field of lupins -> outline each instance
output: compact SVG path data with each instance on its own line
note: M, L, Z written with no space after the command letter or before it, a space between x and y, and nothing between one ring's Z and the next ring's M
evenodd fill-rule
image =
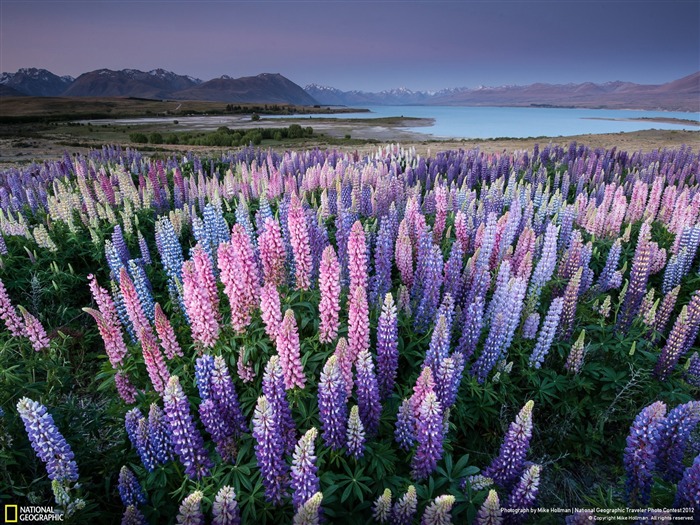
M594 150L575 144L505 154L453 150L426 158L394 145L367 156L320 150L278 153L249 149L207 160L192 155L158 161L115 147L0 173L0 315L6 329L0 336L0 503L53 506L72 522L173 523L368 523L409 524L590 523L589 508L633 508L643 523L672 515L672 509L700 509L700 359L697 351L700 325L700 157L690 149L644 152Z

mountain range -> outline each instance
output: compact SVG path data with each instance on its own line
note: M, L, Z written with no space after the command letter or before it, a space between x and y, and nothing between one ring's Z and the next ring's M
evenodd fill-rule
M255 76L235 78L226 75L206 81L160 69L146 72L132 69L118 70L101 69L85 73L76 78L56 75L44 69L24 68L14 73L1 73L0 78L0 97L25 96L45 97L49 96L74 97L129 97L153 99L218 101L230 103L249 103L352 106L357 107L380 105L524 106L700 111L700 71L674 81L658 85L647 85L618 81L599 84L588 82L577 84L552 84L538 83L524 86L512 85L496 87L456 88L433 91L418 91L402 88L377 92L349 91L313 84L302 88L282 75L265 73Z

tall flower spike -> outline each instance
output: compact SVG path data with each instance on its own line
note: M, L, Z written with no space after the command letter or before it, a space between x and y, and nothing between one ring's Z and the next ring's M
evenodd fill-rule
M274 284L268 283L261 290L260 302L261 316L264 323L266 332L271 341L275 342L281 326L282 322L281 303L278 291Z
M659 432L666 413L666 405L662 402L658 401L643 409L636 417L630 429L624 455L624 464L627 477L626 484L627 499L630 504L643 506L649 503L651 492L652 478L656 463L659 440Z
M661 472L666 480L675 483L679 481L683 475L684 468L683 461L691 433L700 421L700 401L692 401L680 405L671 410L661 424L659 432L658 450L656 468Z
M280 506L287 495L288 482L288 467L283 457L284 445L272 408L264 395L258 398L253 418L253 436L255 440L255 451L261 475L267 501Z
M291 472L291 487L293 492L292 497L294 507L298 508L319 490L320 484L317 472L315 449L315 442L318 432L316 428L312 427L302 437L296 446L293 456Z
M24 329L22 321L18 315L10 299L4 284L0 279L0 317L3 321L13 337L17 337L23 335Z
M673 370L684 351L685 342L691 327L689 319L688 305L684 306L676 320L673 327L670 332L665 344L658 358L654 372L657 377L662 380L666 380Z
M380 401L377 380L374 370L374 365L371 354L365 349L359 353L356 363L356 379L355 383L360 416L363 425L369 436L373 436L377 432L382 408Z
M220 278L224 286L224 291L228 298L231 306L231 324L236 332L242 333L250 322L252 313L259 304L259 281L253 248L243 226L236 224L232 229L231 243L223 243L219 246L218 259L218 266L221 271Z
M348 318L348 350L350 362L354 363L359 353L364 349L369 349L370 340L369 325L369 313L366 292L365 288L358 286L354 290L350 299Z
M555 336L563 307L564 299L560 297L553 300L548 310L544 321L540 330L536 345L530 357L529 361L530 367L540 368L544 360L550 349Z
M401 449L409 451L414 442L415 438L415 434L414 430L415 426L415 417L411 405L410 399L404 399L397 415L397 420L395 432L395 438Z
M305 385L305 377L301 361L299 334L294 313L290 308L286 312L276 339L276 344L280 359L280 363L284 374L285 386L288 390L298 386L299 388L303 389Z
M122 518L121 525L149 525L145 517L138 509L138 508L130 504L125 510Z
M300 507L298 509L293 519L293 525L318 525L320 520L321 503L323 499L323 495L321 492L317 492Z
M137 291L134 284L125 267L121 267L120 274L119 284L124 303L124 306L137 336L140 336L142 329L151 330L150 325L143 310Z
M375 520L382 524L387 523L391 514L392 494L390 489L386 488L381 496L378 497L375 501L373 511L373 516Z
M149 410L147 425L148 431L148 446L149 452L156 464L163 464L171 460L173 456L172 444L169 434L169 430L164 411L158 407L155 403L152 403Z
M171 376L163 396L166 419L170 429L173 448L185 468L185 473L192 479L200 479L205 476L209 475L209 470L213 465L206 453L202 437L195 425L190 410L189 403L181 387L178 376Z
M410 525L413 521L417 508L417 494L414 486L410 485L402 498L395 503L392 512L391 521L392 525Z
M390 396L394 388L398 367L398 330L397 313L392 294L388 292L384 298L378 322L377 331L377 378L379 389L380 399L385 400Z
M563 296L564 304L563 302L562 313L560 317L559 330L565 340L569 339L573 333L575 314L577 308L577 304L579 291L583 269L579 268L568 283Z
M532 465L526 469L511 492L508 498L507 507L513 509L528 509L533 507L539 490L541 466L537 465ZM522 522L522 514L517 514L510 521Z
M118 392L123 401L128 404L133 404L136 400L136 391L127 374L124 370L118 370L115 375L115 384Z
M686 469L681 480L678 484L676 498L674 504L675 507L680 507L687 506L692 507L696 515L700 510L700 453L695 459L692 465Z
M359 286L366 289L368 284L367 269L367 252L365 235L363 227L359 219L352 226L348 240L348 254L349 260L348 264L350 280L350 291Z
M163 394L170 375L161 351L150 329L142 328L139 338L141 339L142 352L147 371L154 388L159 394Z
M258 242L259 246L261 263L263 270L264 280L266 284L272 284L276 286L283 284L285 277L285 250L282 238L282 233L278 222L272 218L266 218L265 224L263 232L260 234Z
M217 410L226 420L231 427L234 435L237 436L247 431L248 427L240 406L238 395L225 360L222 356L214 357L213 367L210 378L211 394L213 399L217 404Z
M73 452L56 426L51 415L47 411L46 407L24 396L17 404L17 410L23 422L29 439L37 457L45 463L49 479L64 482L70 481L74 482L78 480L78 471Z
M204 525L205 521L201 508L201 501L203 497L203 493L200 491L195 491L186 497L182 502L180 506L176 521L178 525Z
M309 289L311 276L312 264L312 260L310 242L305 215L301 202L295 194L293 194L288 214L288 226L290 237L296 272L296 289L305 290Z
M532 434L532 414L534 403L531 399L526 403L517 416L515 421L511 424L502 444L498 455L482 474L493 479L500 487L509 487L521 475Z
M219 325L217 321L215 312L212 309L212 303L208 297L208 293L200 282L196 273L193 261L187 261L182 265L183 291L183 299L190 323L193 339L204 347L209 348L213 347L219 336Z
M365 428L359 415L358 405L354 405L351 409L348 421L347 432L347 450L348 454L356 458L360 458L364 455L365 435Z
M218 492L212 505L213 525L240 525L241 521L240 513L240 509L237 502L235 490L229 486L223 486Z
M263 377L262 388L263 393L271 407L279 433L282 438L285 453L291 453L294 449L297 442L297 435L296 426L292 414L291 408L287 399L284 381L284 377L280 362L279 356L272 355L267 363Z
M418 445L412 464L412 477L417 480L423 479L430 475L434 470L442 456L443 424L443 410L434 392L428 392L420 406L420 411L416 421L416 438Z
M340 298L340 266L334 250L332 246L328 246L324 249L320 264L320 268L319 287L321 295L319 306L319 315L320 319L319 334L319 340L323 343L332 343L337 336L339 324Z
M579 373L582 367L585 354L585 330L582 330L578 338L571 347L567 360L564 367L567 371L575 374Z
M639 233L638 241L633 260L629 284L620 312L617 319L617 327L626 333L633 320L637 315L644 295L650 273L652 259L651 226L649 222L642 223Z
M142 463L146 469L150 472L154 470L156 465L156 461L149 444L149 439L147 422L138 408L134 408L126 413L125 418L125 429L132 445L139 455Z
M397 267L400 273L402 282L406 287L411 287L413 283L413 268L414 264L413 259L413 248L409 232L409 226L405 217L400 224L398 234L395 245L395 251L394 255Z
M138 506L146 503L146 497L138 480L132 471L126 466L122 466L118 478L118 490L123 504L126 508L131 505Z
M346 391L339 365L337 356L333 355L327 361L320 376L318 387L318 396L319 416L323 431L322 436L327 446L338 451L345 443L347 419Z
M497 492L491 488L487 497L477 515L476 522L477 525L501 525L503 522L502 512L500 506L499 498Z
M162 347L168 359L172 359L176 356L182 357L183 353L177 341L172 325L163 311L159 303L155 303L155 327Z
M451 525L452 523L451 511L455 501L455 497L452 495L443 495L436 497L433 501L425 510L421 520L421 525Z
M39 320L21 306L19 307L24 319L24 333L30 341L34 350L38 352L49 347L50 342L46 332Z

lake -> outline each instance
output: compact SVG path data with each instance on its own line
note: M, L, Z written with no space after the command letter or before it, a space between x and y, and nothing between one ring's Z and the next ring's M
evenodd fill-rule
M434 125L404 129L416 132L429 134L439 138L490 138L507 137L522 138L544 136L565 136L583 134L597 134L636 131L647 129L686 130L699 130L698 126L687 124L635 121L626 119L647 118L674 118L692 120L700 123L700 113L656 111L580 109L558 108L477 107L430 106L369 106L370 113L363 112L332 115L312 115L310 119L319 118L357 118L361 119L387 117L413 117L434 119ZM299 116L299 120L308 121L309 115ZM276 118L265 115L265 119Z

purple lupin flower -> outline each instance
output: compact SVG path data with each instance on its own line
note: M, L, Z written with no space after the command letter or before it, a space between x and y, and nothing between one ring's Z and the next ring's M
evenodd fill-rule
M178 525L205 525L205 520L201 508L201 501L203 497L203 493L200 491L195 491L186 497L181 503L176 520Z
M125 510L122 518L121 525L149 525L146 519L136 506L130 505Z
M397 313L392 294L390 292L385 295L377 327L377 379L380 396L380 400L385 400L390 396L394 388L398 367L398 328Z
M347 249L348 257L348 267L350 279L350 291L352 292L355 288L359 286L366 289L368 284L367 269L367 253L365 233L361 223L358 219L352 226L348 239Z
M629 326L637 315L639 311L643 297L646 292L646 287L650 273L652 258L652 249L650 241L651 237L651 228L650 223L646 222L642 224L639 232L638 241L633 260L629 284L625 296L624 301L617 319L617 327L626 333Z
M539 325L540 317L539 313L536 312L529 315L525 320L523 324L522 331L522 335L523 339L534 339L537 335Z
M345 443L347 418L346 389L341 373L337 356L333 355L325 363L318 385L318 396L319 416L323 431L322 436L327 446L336 450L342 448Z
M126 413L125 418L125 428L132 445L137 452L143 465L149 472L155 470L156 460L149 446L149 435L147 422L138 408L134 408Z
M255 440L255 450L267 501L280 506L287 494L288 484L288 467L284 459L284 442L277 425L275 416L271 406L264 395L258 398L253 418L253 436Z
M208 399L199 404L199 410L200 418L207 432L211 435L212 439L216 445L216 449L224 462L231 462L235 461L237 447L230 428L226 421L222 419L215 403L212 399Z
M383 300L384 296L388 293L391 287L391 273L393 258L393 243L391 226L387 216L382 219L375 246L374 253L374 274L372 278L370 296L370 303L374 305Z
M452 495L443 495L435 498L431 504L426 508L421 519L421 525L452 525L451 511L455 501L455 497Z
M683 461L691 432L700 421L700 401L691 401L673 408L661 423L659 430L658 451L656 465L657 470L661 472L665 480L676 483L681 479L684 469Z
M476 376L479 383L483 384L489 374L497 362L506 339L509 319L508 318L509 313L507 309L498 309L494 314L488 336L481 353L472 367L471 374Z
M431 338L430 344L425 356L424 365L430 367L434 376L437 374L441 361L447 357L449 351L450 337L450 331L445 314L440 314L437 319Z
M321 504L323 499L323 495L321 492L317 492L297 509L293 519L293 525L319 525L320 520Z
M391 515L392 494L390 489L386 488L381 496L378 497L375 501L373 511L373 516L375 520L382 524L386 523L389 519Z
M563 339L569 339L573 332L575 315L577 304L583 269L579 268L569 281L565 290L563 297L564 300L558 329Z
M500 506L499 498L497 493L495 490L491 489L486 499L479 510L477 515L476 522L477 525L501 525L503 522L502 512Z
M443 258L439 247L431 244L427 254L425 256L424 271L420 274L423 281L421 284L421 293L414 319L414 327L420 332L426 331L435 314L439 302L442 279Z
M147 424L148 432L148 450L155 464L163 464L171 460L173 456L172 444L170 438L168 425L163 411L156 403L151 403L149 411Z
M217 411L227 422L231 427L233 433L236 437L247 430L248 426L240 406L237 392L225 360L222 356L214 357L213 367L210 378L211 395L217 406Z
M173 447L185 469L185 473L192 479L200 479L205 476L209 475L209 470L213 465L206 453L202 437L195 425L190 410L189 403L181 387L178 376L171 376L165 389L163 396L166 419L171 432L171 440Z
M693 464L685 470L682 478L677 487L677 491L674 506L677 507L689 506L693 508L696 514L700 511L700 454L694 458Z
M532 414L534 403L531 399L526 403L510 426L502 444L498 455L488 468L484 470L483 475L492 478L500 487L509 487L522 474L525 458L529 448L529 444L532 434Z
M235 490L229 486L223 486L218 492L212 505L213 525L240 525L241 521L240 513L240 509L237 502Z
M409 451L415 440L414 423L414 416L410 401L407 397L403 401L397 415L397 420L395 432L395 439L401 449Z
M464 310L462 326L462 334L458 343L457 350L465 356L465 360L469 359L476 349L480 336L482 327L485 304L483 297L479 295L475 297L473 302Z
M139 250L141 254L141 258L146 265L150 265L152 262L149 250L145 239L139 230L137 234L138 240Z
M453 242L448 260L445 265L444 274L444 293L449 294L454 298L460 297L462 285L462 270L464 265L463 262L464 254L460 242Z
M409 485L406 492L400 500L396 501L392 510L391 521L392 525L410 525L413 521L417 508L417 496L415 488L413 485Z
M296 446L293 456L291 472L291 478L292 498L294 507L298 508L318 491L320 487L320 483L317 472L315 449L315 442L318 432L316 428L312 427L301 438Z
M534 297L533 308L536 308L539 301L539 296L542 289L552 276L554 272L557 260L557 240L559 233L559 229L554 223L550 223L546 229L540 258L533 272L529 289L529 294Z
M697 336L698 329L700 329L700 292L695 292L692 297L688 305L684 306L669 335L666 344L659 355L655 369L655 373L661 380L665 380L670 375L681 356L685 354L690 348Z
M621 253L621 239L618 238L613 245L610 250L604 267L600 274L595 287L597 291L603 293L611 289L615 281L615 276Z
M653 472L655 468L659 441L659 434L666 412L666 405L660 400L643 409L636 417L630 429L624 455L624 465L627 476L626 485L627 500L632 505L645 505L649 503L652 483Z
M78 471L72 450L56 426L52 417L43 405L24 396L17 404L17 409L33 448L38 458L46 464L46 469L50 480L55 480L61 483L70 481L74 482L78 480Z
M418 416L415 421L417 448L412 464L411 476L418 481L430 475L434 470L442 456L443 424L443 410L434 392L428 392L421 403Z
M142 488L138 480L132 471L126 466L122 466L118 478L118 490L124 506L127 507L131 505L136 506L145 504L147 500Z
M359 414L358 405L353 405L348 419L346 443L347 445L347 453L357 459L364 455L365 435L365 428Z
M528 509L533 507L539 491L541 466L537 465L532 465L524 471L518 482L513 488L508 498L507 507L511 509ZM521 514L507 514L507 522L512 523L523 523L525 515Z
M363 349L359 354L355 363L357 372L355 382L359 411L359 416L366 431L369 436L375 435L378 429L382 408L379 396L377 378L374 371L374 364L371 355L367 349Z
M585 330L582 330L577 339L571 347L564 367L567 371L575 374L579 373L582 367L585 354Z
M466 364L462 353L454 352L451 356L442 360L435 375L435 390L438 400L445 410L451 408L457 397L457 393L462 376L463 371Z
M686 381L691 385L696 387L700 387L700 356L698 352L694 352L691 356L689 360L688 367L684 377Z
M267 363L263 377L262 388L263 394L269 403L275 419L276 424L283 441L285 453L291 453L294 449L297 442L296 433L296 426L292 414L291 408L287 399L283 371L280 364L280 357L273 354Z
M136 390L125 371L123 370L118 370L115 375L115 384L119 395L126 404L133 404L136 400Z
M548 310L538 336L537 342L529 359L529 363L531 367L540 368L544 360L550 349L556 333L564 302L564 298L560 297L553 300Z

